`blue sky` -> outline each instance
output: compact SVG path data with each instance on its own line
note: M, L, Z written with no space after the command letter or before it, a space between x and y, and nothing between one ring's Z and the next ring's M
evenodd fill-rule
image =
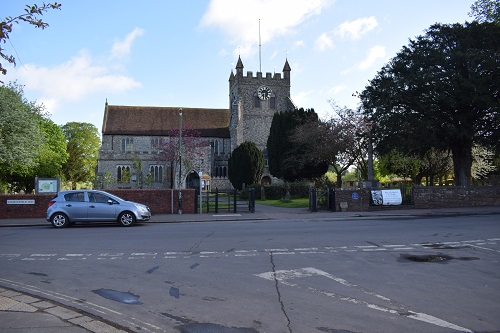
M228 108L228 78L240 54L246 71L259 72L259 18L260 24L262 72L281 72L286 58L291 66L291 96L297 106L314 109L323 118L331 116L333 111L327 100L334 100L338 105L356 108L359 100L351 95L363 89L381 68L412 38L422 34L434 23L462 23L473 20L468 15L473 0L188 0L181 1L159 0L134 1L124 0L60 0L61 10L47 12L43 18L50 26L44 31L22 23L14 26L9 42L3 45L7 53L16 56L17 64L15 68L1 62L9 70L3 81L16 81L24 86L26 99L44 105L55 123L61 125L72 121L93 123L101 131L105 101L115 105L136 105L186 107ZM26 1L10 0L2 3L2 16L17 16L23 12Z

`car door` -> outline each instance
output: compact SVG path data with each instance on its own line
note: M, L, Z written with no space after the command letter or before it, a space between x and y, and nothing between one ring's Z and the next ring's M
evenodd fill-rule
M104 194L99 192L88 192L88 221L115 221L117 218L116 213L116 201Z
M85 195L84 191L74 192L68 193L64 195L65 202L64 203L64 209L70 220L71 221L83 221L87 219L87 204L85 201Z

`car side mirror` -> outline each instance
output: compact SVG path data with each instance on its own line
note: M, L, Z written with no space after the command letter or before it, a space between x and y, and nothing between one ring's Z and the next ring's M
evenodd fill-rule
M114 200L108 199L107 202L109 205L113 205L114 202L112 201Z

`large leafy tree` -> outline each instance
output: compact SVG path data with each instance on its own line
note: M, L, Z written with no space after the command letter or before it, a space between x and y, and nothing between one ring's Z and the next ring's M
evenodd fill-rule
M500 141L500 67L498 61L500 46L500 26L493 23L474 23L446 25L437 24L430 27L426 34L410 41L387 65L383 67L360 95L364 112L373 123L372 134L379 154L387 153L394 149L423 157L429 149L434 148L440 151L450 150L452 154L455 184L459 186L466 186L470 183L472 159L472 148L475 143L489 148Z
M11 183L19 180L19 178L29 176L32 169L38 165L38 148L43 142L43 136L39 127L38 122L42 114L42 107L32 102L28 102L24 97L22 87L15 84L10 84L6 86L0 86L0 173L3 183Z
M500 23L500 0L476 0L471 7L471 13L468 14L473 17L478 21L481 22L493 22Z
M309 142L292 142L292 136L296 128L306 123L317 124L319 120L317 115L313 109L306 109L301 108L293 110L276 113L274 114L267 143L267 149L269 164L269 170L272 175L287 181L292 181L304 179L310 179L324 175L328 168L328 164L323 160L315 158L303 158L311 148Z
M34 172L39 177L57 177L62 175L62 169L68 158L67 143L62 128L47 118L43 117L40 119L39 126L43 136L43 143L39 148L39 162Z
M0 86L0 182L7 184L15 190L23 190L30 192L34 187L34 177L61 177L62 164L67 160L66 141L61 128L50 120L44 110L44 106L26 100L23 95L22 87L12 83L5 86Z
M228 177L233 186L237 189L241 190L245 184L247 186L259 183L260 179L261 179L264 165L264 158L262 153L253 142L246 141L234 149L228 162Z
M40 18L43 14L43 13L51 9L60 9L61 5L56 2L47 4L44 3L39 6L35 4L33 5L26 5L23 14L14 17L10 16L5 17L4 19L0 21L0 56L9 63L16 65L15 57L6 53L2 47L2 45L9 39L9 35L12 31L14 23L24 22L44 30L49 25ZM0 72L4 75L8 72L7 71L0 62Z
M337 177L336 186L341 187L342 181L341 176L348 170L347 169L365 156L367 144L367 134L370 128L370 125L363 115L356 111L345 107L340 107L330 100L335 115L329 119L309 122L297 127L293 132L291 139L292 145L307 145L308 149L301 155L296 157L302 160L322 161L327 167L330 166L335 172Z
M63 172L66 181L70 181L73 189L76 189L76 184L79 182L92 181L95 175L95 170L97 163L98 151L100 147L100 140L98 131L95 125L88 123L70 122L61 126L67 142L68 161L63 165Z

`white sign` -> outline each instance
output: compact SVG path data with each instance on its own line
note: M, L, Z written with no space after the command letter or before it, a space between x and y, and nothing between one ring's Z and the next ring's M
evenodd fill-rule
M373 205L401 205L402 201L402 198L401 193L399 189L394 189L392 190L372 190L371 192Z
M399 189L395 189L393 190L382 190L383 205L401 205L402 201L401 191Z
M7 200L7 204L14 205L14 204L18 205L27 204L35 204L35 200L31 199L26 199L28 200Z

